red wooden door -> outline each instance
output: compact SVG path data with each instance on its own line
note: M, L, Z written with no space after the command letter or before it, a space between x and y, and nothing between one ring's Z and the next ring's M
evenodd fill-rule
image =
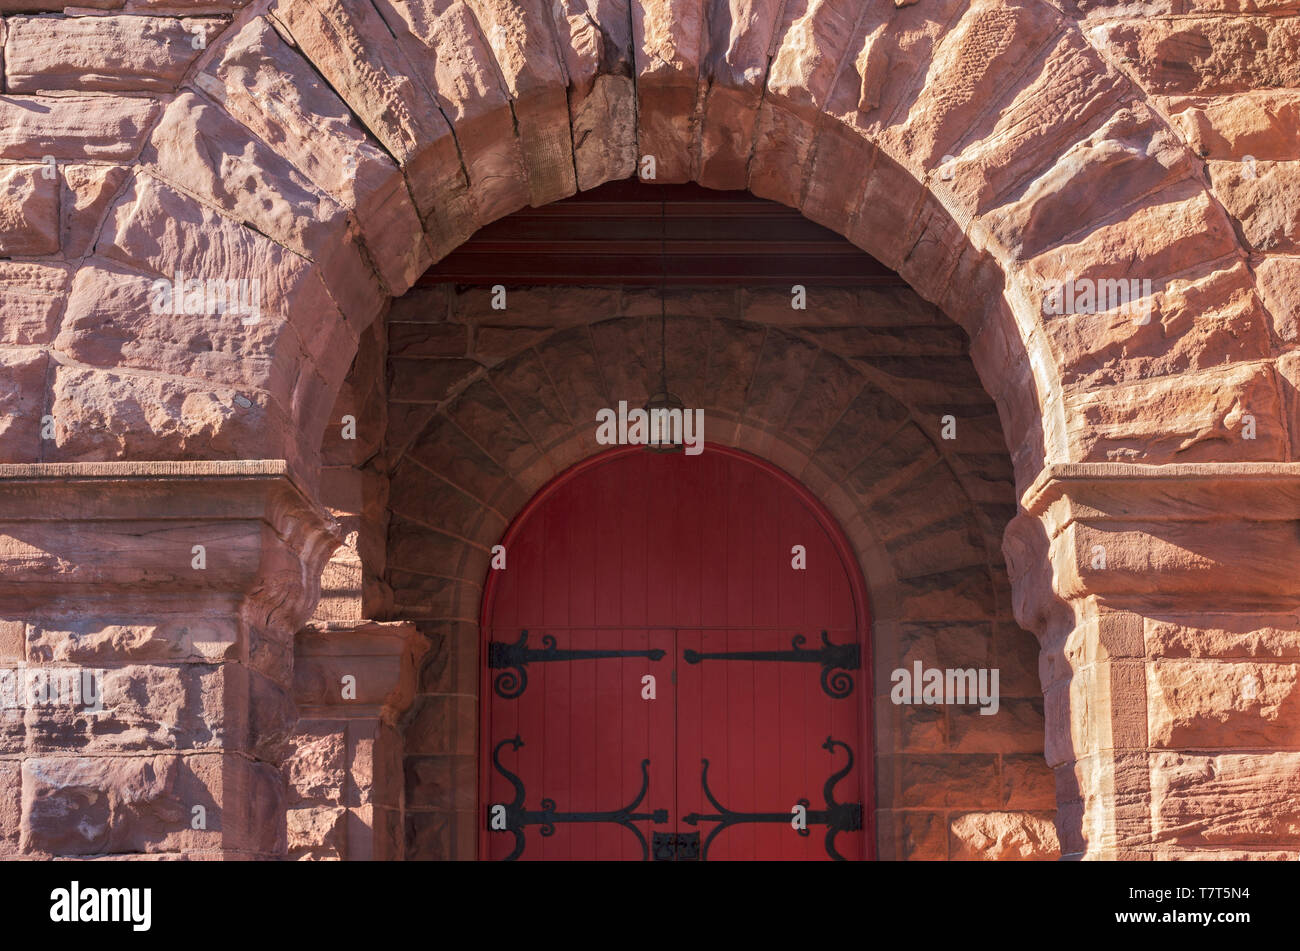
M870 856L870 793L868 619L862 583L840 531L804 490L783 473L735 450L711 449L696 457L618 449L582 463L544 488L505 534L506 568L490 572L484 598L483 759L483 857L497 859L856 859Z

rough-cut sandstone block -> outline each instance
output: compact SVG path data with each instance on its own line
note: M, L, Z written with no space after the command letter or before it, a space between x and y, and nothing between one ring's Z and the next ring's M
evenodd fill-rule
M745 186L755 123L783 5L775 0L736 0L728 5L732 28L728 31L711 31L700 68L701 76L709 82L700 102L695 161L695 177L703 186L715 188L741 188Z
M829 111L844 118L864 133L874 136L906 112L912 99L920 90L919 80L928 72L936 47L948 26L968 8L964 0L936 0L925 6L909 4L902 8L883 5L864 6L850 49L853 58L850 66L841 69Z
M176 665L133 665L103 669L100 681L102 711L90 711L83 704L57 703L27 705L25 713L28 752L45 754L73 750L90 756L125 751L192 750L263 750L278 741L297 718L284 690L238 664L216 666L191 663ZM86 669L53 667L38 671L52 679ZM28 668L29 676L39 669Z
M877 823L879 843L879 857L884 860L941 861L948 859L948 838L946 814L915 810L897 811L881 809L877 811Z
M21 826L22 796L21 762L16 761L0 761L0 855L13 856L19 852L19 839Z
M557 36L569 82L569 104L577 187L585 190L606 181L633 176L637 159L636 99L633 79L632 19L628 0L564 0L555 9Z
M347 809L340 807L307 807L287 810L287 846L291 858L297 857L306 851L311 850L310 858L340 858L345 854L347 843Z
M1151 194L1161 188L1186 200L1191 193L1179 195L1175 182L1190 180L1196 171L1185 147L1145 105L1121 110L1096 131L1061 155L1052 167L1033 181L1015 201L988 214L991 231L1008 249L1025 258L1037 256L1069 236L1096 230L1098 225L1113 218L1141 198L1147 207L1156 202ZM1177 267L1147 275L1154 276L1184 269ZM1109 263L1128 258L1110 258Z
M1152 831L1157 843L1190 846L1239 846L1264 845L1276 848L1300 842L1300 753L1288 752L1206 755L1170 752L1150 753Z
M57 321L62 310L70 279L70 271L65 266L22 262L0 262L0 308L3 312L3 318L0 322L0 344L11 345L47 344L51 342Z
M131 160L139 153L145 135L157 116L160 105L153 99L104 95L98 96L24 97L0 97L0 159L42 160L48 155L57 160Z
M273 818L283 807L283 786L276 769L241 757L210 753L185 756L157 756L29 758L22 763L23 801L21 848L24 853L70 855L221 850L269 855L283 853L284 841ZM204 806L207 829L197 830L191 828L195 806Z
M1084 313L1045 317L1044 326L1061 370L1061 383L1069 389L1088 388L1165 376L1237 362L1266 359L1271 352L1268 315L1264 311L1245 262L1235 261L1230 267L1182 276L1152 286L1153 294L1136 297L1105 313ZM1116 287L1098 283L1095 288ZM1124 287L1132 291L1131 278Z
M202 454L204 458L275 458L296 443L295 428L280 411L273 409L265 393L214 386L207 381L190 381L124 372L60 366L54 373L52 413L55 423L55 440L47 450L46 461L84 461L123 458L179 459Z
M1291 253L1300 252L1300 161L1277 162L1259 161L1251 163L1211 161L1207 163L1215 192L1232 216L1239 222L1246 241L1252 250ZM1293 154L1300 154L1300 147Z
M1245 747L1295 747L1300 734L1300 665L1280 663L1240 663L1203 660L1163 659L1146 664L1148 734L1152 748L1227 749Z
M292 386L304 359L298 341L287 321L268 314L253 326L245 326L238 314L187 314L153 313L158 299L151 287L156 277L94 258L77 272L68 298L66 315L55 346L82 364L109 369L134 369L164 373L239 388L247 393L262 390L288 415ZM226 280L220 273L212 279ZM193 277L205 279L201 272Z
M67 164L61 168L65 191L61 198L61 240L64 256L71 260L90 253L109 203L128 176L128 169L121 166L87 165Z
M1293 351L1284 354L1277 360L1276 371L1280 381L1285 405L1285 416L1287 425L1292 434L1300 432L1297 426L1300 422L1300 391L1297 391L1297 386L1300 382L1300 352ZM1300 448L1293 445L1291 457L1296 458Z
M345 209L319 191L287 162L227 115L191 93L183 93L170 103L151 136L143 159L163 179L207 199L235 219L247 221L263 233L316 263L335 301L357 334L370 323L386 301L377 275L365 261L355 239L355 226Z
M551 0L465 0L473 11L495 59L514 104L532 204L538 206L572 195L577 188L573 156L573 141L566 90L567 78L557 36Z
M221 57L196 78L197 85L298 169L319 188L355 212L369 253L392 294L402 294L431 261L430 251L404 177L393 162L359 126L350 110L303 57L289 47L264 18L250 20L223 50Z
M64 0L0 0L0 13L25 12L37 11L42 12L61 12L70 5ZM126 0L80 0L76 6L87 9L113 9L122 7Z
M33 256L55 254L59 249L59 229L58 176L53 168L43 165L0 165L0 256Z
M1159 657L1260 658L1300 658L1300 633L1294 615L1237 615L1223 614L1176 620L1149 618L1144 620L1145 651L1151 655Z
M1248 155L1259 161L1283 161L1295 158L1300 137L1300 94L1292 90L1260 89L1245 93L1212 97L1173 97L1164 100L1164 107L1194 151L1208 159L1246 162Z
M150 178L142 178L126 191L110 213L107 228L112 243L102 242L105 254L134 269L173 280L178 272L187 280L196 279L246 282L249 303L256 280L258 323L244 325L245 314L139 315L138 336L163 341L181 334L212 333L209 359L223 353L237 362L249 357L248 369L229 368L227 381L252 381L284 397L297 372L297 349L306 350L323 379L342 380L355 352L355 340L322 282L320 269L257 232L241 226ZM288 323L295 332L282 341L276 338ZM72 332L74 309L70 307L64 334ZM274 354L277 365L258 365Z
M41 447L42 415L45 411L46 380L50 360L46 350L31 348L0 349L0 374L9 384L0 389L0 462L35 462L42 457Z
M1051 812L1055 810L1057 801L1054 775L1047 765L1042 750L1037 748L1034 753L1003 755L1002 771L1005 807L1009 809L1031 809Z
M971 134L978 139L966 147L955 147L958 153L952 160L929 167L931 188L952 193L971 212L982 215L1005 200L1085 136L1091 126L1118 110L1123 96L1131 90L1121 75L1109 68L1079 34L1070 31L1060 37L1027 86L1015 89L1010 102L990 110L981 124L987 130Z
M843 62L852 54L850 47L856 23L866 14L864 6L844 0L834 0L807 9L784 7L782 22L776 29L777 47L769 66L764 99L757 117L747 187L755 194L796 208L802 205L803 181L809 170L817 129Z
M666 182L688 181L695 165L691 153L694 137L691 121L696 107L702 51L704 0L667 0L661 3L632 3L632 33L637 103L637 147L641 157L654 156L656 180Z
M284 769L288 784L290 805L305 802L342 804L346 777L346 722L333 720L304 720L299 722Z
M139 617L99 618L78 614L69 618L33 621L25 626L26 656L33 663L65 663L96 667L108 661L218 661L236 658L239 635L234 623L228 617L184 614L161 617L155 620Z
M968 861L976 860L991 861L1056 860L1060 854L1060 847L1052 815L1010 812L985 812L981 813L968 813L954 817L949 826L951 839L950 852L952 859Z
M998 781L998 756L991 754L904 754L892 757L877 757L883 772L896 770L899 789L897 805L901 807L941 806L964 810L1000 808L1001 793Z
M198 57L207 40L225 26L225 20L142 16L93 16L56 18L13 17L8 21L9 33L5 48L6 92L23 93L51 90L100 91L173 90L192 61Z
M1116 62L1122 62L1148 92L1169 94L1228 93L1273 87L1300 87L1300 26L1294 18L1242 17L1201 17L1169 19L1144 18L1103 24L1089 30L1090 38Z
M1300 340L1300 257L1269 256L1259 260L1254 269L1259 292L1270 315L1274 331L1283 342L1294 343Z

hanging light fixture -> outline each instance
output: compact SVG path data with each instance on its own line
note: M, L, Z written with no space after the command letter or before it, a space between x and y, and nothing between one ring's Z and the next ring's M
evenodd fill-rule
M684 405L681 399L669 391L666 374L666 201L661 203L661 358L659 388L649 399L644 408L647 414L649 425L649 437L646 448L653 452L680 452L683 448Z

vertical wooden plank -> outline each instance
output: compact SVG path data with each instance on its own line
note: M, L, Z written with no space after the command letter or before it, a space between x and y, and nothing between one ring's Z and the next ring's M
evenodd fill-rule
M594 571L596 580L594 625L600 627L617 628L622 626L623 564L629 514L623 501L619 477L620 469L614 462L595 467L590 476L586 496L595 512L596 550Z
M696 627L702 623L704 590L704 561L706 556L704 527L706 496L706 474L702 456L688 456L673 457L673 477L679 488L675 498L676 507L669 517L674 539L673 551L674 607L672 623L681 627Z
M704 628L722 627L728 623L727 602L728 539L727 534L728 497L732 489L728 481L729 461L723 454L706 452L702 456L705 479L703 489L705 499L701 530L702 576L701 581L701 615L700 626Z
M645 466L635 464L644 454L629 454L610 466L617 466L616 474L621 486L620 506L624 515L624 531L622 561L622 624L627 627L645 626L648 622L647 585L646 586L649 521L649 508L646 503L649 478Z

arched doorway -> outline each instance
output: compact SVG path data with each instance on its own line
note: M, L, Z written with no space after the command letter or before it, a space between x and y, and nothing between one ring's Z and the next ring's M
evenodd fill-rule
M868 609L863 583L841 530L807 491L781 470L748 454L717 446L695 457L619 448L579 463L544 487L513 521L502 542L506 568L491 570L483 601L482 757L483 829L479 854L490 859L857 859L873 857Z

